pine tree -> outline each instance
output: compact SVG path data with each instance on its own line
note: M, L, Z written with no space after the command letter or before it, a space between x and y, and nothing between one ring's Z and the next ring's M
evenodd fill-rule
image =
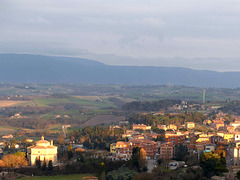
M48 169L49 171L53 170L53 164L51 159L48 163Z
M44 158L42 168L43 171L47 170L46 169L46 160L44 156Z
M72 144L70 142L68 149L68 159L71 159L73 157Z

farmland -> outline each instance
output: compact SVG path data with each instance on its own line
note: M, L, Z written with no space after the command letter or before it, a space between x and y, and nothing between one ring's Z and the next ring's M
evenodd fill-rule
M29 102L27 101L18 101L4 100L0 100L0 107L4 107L13 106L19 105Z

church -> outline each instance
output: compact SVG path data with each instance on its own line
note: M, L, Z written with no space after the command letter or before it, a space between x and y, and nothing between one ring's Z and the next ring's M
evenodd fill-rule
M40 157L41 165L43 162L45 157L47 167L50 160L52 160L52 164L55 165L57 164L57 149L58 147L53 145L53 141L51 139L51 142L44 140L44 138L42 135L41 140L40 140L36 142L36 145L29 147L28 148L28 160L31 166L35 166L36 162L36 159Z

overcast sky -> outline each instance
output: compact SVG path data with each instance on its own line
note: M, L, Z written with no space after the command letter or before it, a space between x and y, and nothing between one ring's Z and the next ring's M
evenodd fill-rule
M196 69L208 69L222 71L240 71L240 0L122 0L0 0L0 53L22 53L39 54L72 56L89 58L98 60L107 64L116 65L138 65L161 66L179 66L188 67Z

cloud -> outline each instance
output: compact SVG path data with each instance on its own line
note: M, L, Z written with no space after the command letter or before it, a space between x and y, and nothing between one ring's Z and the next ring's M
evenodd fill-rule
M0 34L1 32L0 46L3 47L2 51L11 52L24 52L35 53L38 51L42 53L46 52L53 55L63 54L86 55L80 51L84 49L95 57L101 58L101 55L112 54L117 57L132 57L126 63L132 64L136 63L143 64L158 65L164 62L156 59L167 58L182 57L186 58L181 62L189 62L185 59L198 57L215 57L224 58L219 63L224 64L224 59L229 57L239 58L240 38L239 30L240 20L240 2L237 0L214 0L210 1L206 0L183 0L179 1L173 0L163 0L159 1L153 0L124 0L120 1L100 0L71 0L67 1L63 0L1 0L0 13ZM122 58L115 58L120 62L112 61L116 64L121 63ZM182 63L185 67L188 63ZM146 59L146 63L141 59ZM174 66L175 61L171 61ZM231 62L236 64L236 60ZM134 59L138 57L139 61Z
M155 27L160 28L164 26L165 23L166 22L160 19L154 18L148 17L150 18L146 18L142 19L142 21L141 22L147 25L151 25Z
M47 20L47 19L40 17L34 17L36 18L31 18L29 21L33 23L40 23L47 24L51 24L50 21Z

